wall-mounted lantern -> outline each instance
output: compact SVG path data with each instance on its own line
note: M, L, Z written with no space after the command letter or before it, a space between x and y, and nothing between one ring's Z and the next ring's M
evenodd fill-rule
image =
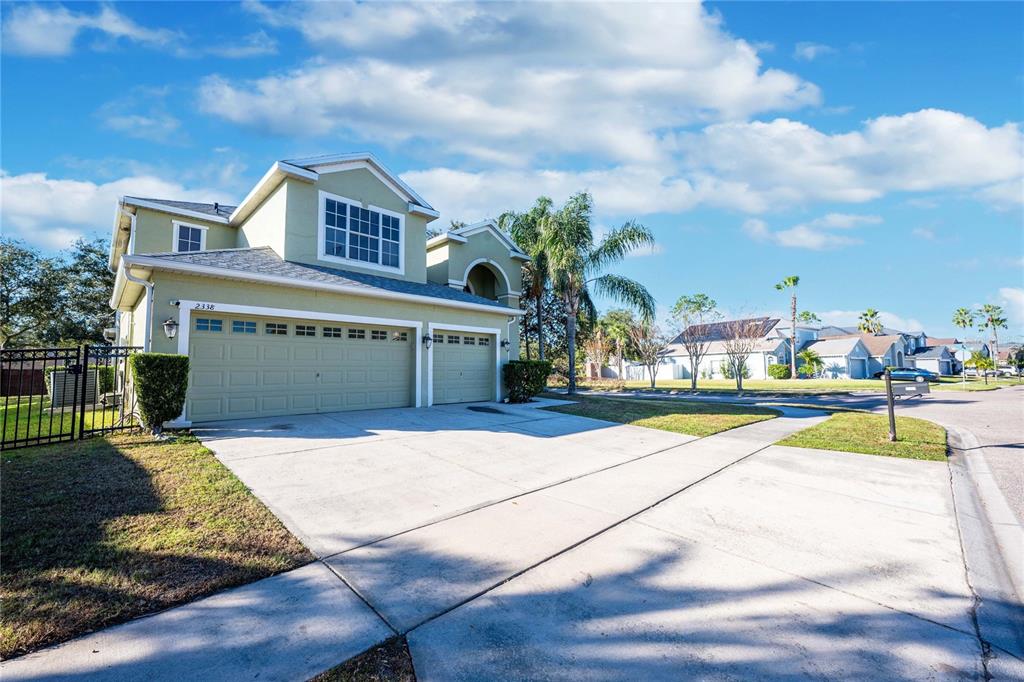
M432 346L433 340L432 336L429 334L424 334L421 339L424 347L429 349Z
M177 333L179 325L178 322L171 318L169 318L162 323L163 330L168 339L174 339Z

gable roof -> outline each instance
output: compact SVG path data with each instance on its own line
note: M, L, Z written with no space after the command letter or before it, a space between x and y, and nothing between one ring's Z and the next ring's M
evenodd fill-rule
M751 353L773 353L786 344L786 340L781 337L768 337L756 341L751 348ZM667 346L663 355L677 357L689 357L686 348L681 343L673 342ZM708 343L706 353L708 355L722 355L727 354L726 340L719 340Z
M822 326L818 334L819 338L828 338L863 334L858 327L854 326L843 327L832 325ZM911 336L918 336L922 332L907 332L883 326L879 335L884 336L902 335Z
M671 344L681 344L684 334L691 333L695 334L700 338L707 341L722 341L731 337L730 331L731 325L740 324L752 324L755 328L756 336L765 338L780 321L778 318L760 317L716 322L700 325L691 325L673 339Z
M522 315L520 310L507 307L497 302L440 284L412 282L388 277L284 260L268 247L258 247L177 253L163 253L124 257L122 263L127 267L135 266L150 269L161 269L209 276L252 281L304 288L322 289L381 298L419 299L426 303L484 310L512 315Z
M917 349L911 356L912 358L919 359L942 358L948 356L953 356L945 345L939 345L937 346L930 346Z
M183 216L226 223L236 207L234 206L216 203L204 203L152 198L146 198L130 196L123 196L121 204L126 205L152 209Z
M857 338L861 341L872 357L883 356L893 344L902 341L902 336L898 334L886 335L860 334L854 334L844 337L829 337L832 338Z
M856 337L835 337L826 339L814 341L808 344L804 349L812 349L822 357L830 357L845 356L852 352L859 344L864 347L860 338Z
M454 241L460 243L465 243L468 237L486 231L491 233L509 249L509 256L521 260L529 260L528 256L517 246L507 234L500 229L496 221L492 219L485 220L453 229L432 238L427 242L428 249L449 241Z

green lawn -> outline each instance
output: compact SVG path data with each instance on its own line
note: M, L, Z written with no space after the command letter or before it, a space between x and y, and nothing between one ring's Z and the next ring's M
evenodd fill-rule
M4 503L0 515L0 601L0 657L12 656L305 564L313 557L283 526L197 439L187 435L173 441L155 441L148 435L126 434L5 452L0 460L0 494Z
M849 380L812 379L778 380L743 380L744 392L788 394L815 394L857 391L884 392L884 381L879 379ZM990 378L987 386L982 379L969 378L964 385L960 378L942 377L939 382L931 384L932 390L992 390L1005 386L1018 385L1017 379L1002 378L998 380ZM606 380L592 381L579 381L579 388L599 390L613 390L617 388L651 390L649 381L637 381L619 382ZM737 392L735 381L722 379L710 380L700 379L696 390L711 392ZM678 380L658 380L654 391L691 391L690 379Z
M45 396L34 396L17 399L0 398L0 407L3 413L0 417L5 441L20 438L54 435L70 435L73 427L79 423L69 409L50 410L50 400ZM85 405L85 425L87 429L95 427L114 425L121 416L119 410L114 408L103 409L101 406Z
M841 412L834 414L825 421L796 433L777 443L779 445L842 451L906 458L942 461L946 460L946 430L930 421L907 417L897 417L897 442L888 441L888 416L851 412Z
M760 407L711 403L604 398L576 396L574 404L549 407L552 411L697 436L706 436L749 424L774 418L781 414L776 410Z

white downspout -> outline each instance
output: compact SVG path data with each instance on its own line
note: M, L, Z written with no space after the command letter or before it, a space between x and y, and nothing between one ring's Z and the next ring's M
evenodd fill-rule
M127 281L141 285L146 289L147 304L146 315L143 337L143 348L144 352L150 352L151 348L151 337L152 331L151 327L154 303L154 283L131 275L129 268L126 267L124 271L125 277Z

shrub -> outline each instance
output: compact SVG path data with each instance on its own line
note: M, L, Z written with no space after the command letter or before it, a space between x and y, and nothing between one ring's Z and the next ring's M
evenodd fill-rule
M776 379L791 379L791 370L790 365L778 363L774 364L768 365L768 373L771 378Z
M722 360L720 364L720 372L725 379L736 379L731 363L727 360ZM749 379L751 374L749 367L745 361L741 366L742 374L742 378Z
M502 368L503 378L509 398L509 402L518 403L528 402L532 397L538 395L545 387L548 377L551 373L552 367L551 362L536 360L518 360L509 362Z
M135 353L130 359L139 410L143 424L155 434L161 432L163 422L177 418L183 410L186 395L189 363L188 356L156 353Z

